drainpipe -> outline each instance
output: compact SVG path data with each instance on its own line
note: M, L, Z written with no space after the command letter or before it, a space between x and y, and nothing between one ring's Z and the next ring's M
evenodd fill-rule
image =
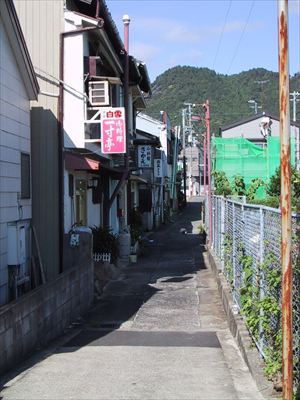
M292 262L291 237L292 233L291 212L291 176L290 153L290 123L289 100L289 72L288 49L288 0L278 0L278 6L279 62L279 94L280 116L280 160L281 182L281 229L282 233L281 250L282 276L282 362L283 360L282 372L283 400L292 400L293 396L293 352L292 313Z
M124 81L124 99L125 115L126 137L126 152L124 156L124 161L125 167L122 176L112 194L109 200L108 205L108 209L110 209L117 195L122 188L126 180L129 176L129 136L129 112L128 108L129 104L129 29L130 19L128 15L123 15L124 33L124 52L125 58Z
M59 185L59 272L62 273L63 272L64 252L64 128L63 124L64 114L64 41L65 37L72 36L99 29L102 29L104 24L104 20L98 18L98 25L94 27L79 28L75 30L61 33L60 38L59 81L59 91L58 114L58 128L59 132L58 137L58 163Z
M100 0L97 0L96 9L96 13L95 18L99 20L100 20L99 13L100 15Z

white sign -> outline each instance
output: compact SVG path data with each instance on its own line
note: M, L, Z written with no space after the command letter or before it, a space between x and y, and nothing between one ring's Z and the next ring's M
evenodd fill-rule
M151 152L152 150L150 145L139 145L138 148L138 167L141 168L151 168L152 166L152 156Z
M154 177L157 178L162 178L163 174L162 176L162 163L161 159L154 159Z

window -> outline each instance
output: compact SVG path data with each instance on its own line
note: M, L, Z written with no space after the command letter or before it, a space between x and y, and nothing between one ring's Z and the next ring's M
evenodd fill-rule
M31 197L30 194L31 190L30 189L30 156L29 154L21 153L21 198L24 199L28 199Z

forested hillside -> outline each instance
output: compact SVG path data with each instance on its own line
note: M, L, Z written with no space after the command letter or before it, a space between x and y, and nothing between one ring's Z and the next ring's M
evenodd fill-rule
M181 110L185 107L183 102L196 103L202 103L208 98L211 105L211 119L212 133L218 134L219 126L224 124L233 122L253 114L254 110L250 108L248 100L253 99L257 101L259 106L258 112L266 111L278 115L278 73L273 72L260 68L254 69L234 75L226 75L218 74L214 71L206 68L199 68L187 66L180 66L169 69L162 74L152 83L153 96L147 102L147 114L155 118L159 119L161 110L167 111L171 119L173 125L180 124L181 118ZM291 78L290 85L290 91L294 90L299 91L300 87L300 73ZM298 106L297 120L299 123L300 117L300 106Z

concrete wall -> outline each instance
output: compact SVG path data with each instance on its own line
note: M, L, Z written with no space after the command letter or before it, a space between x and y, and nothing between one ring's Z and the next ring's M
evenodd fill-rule
M0 306L7 303L8 299L8 281L7 258L7 223L19 220L31 219L31 198L27 199L21 199L21 153L30 154L30 106L29 97L24 86L14 53L12 49L1 19L0 17L0 126Z
M63 29L63 14L64 0L45 0L41 1L31 0L14 0L15 5L25 39L38 79L41 91L52 94L52 96L40 94L37 102L31 102L32 146L32 201L32 217L39 241L42 260L44 264L48 280L54 278L59 272L59 215L58 174L58 136L59 132L57 120L58 102L57 96L59 89L58 79L59 75L59 36Z
M88 257L89 261L87 259L78 266L73 267L61 274L54 280L39 287L5 306L0 309L0 373L7 371L36 349L36 347L44 345L48 342L62 334L67 327L69 326L70 322L86 312L92 304L93 294L93 263L89 249L91 248L91 238L88 245L85 249L85 252ZM81 250L79 254L83 254Z

